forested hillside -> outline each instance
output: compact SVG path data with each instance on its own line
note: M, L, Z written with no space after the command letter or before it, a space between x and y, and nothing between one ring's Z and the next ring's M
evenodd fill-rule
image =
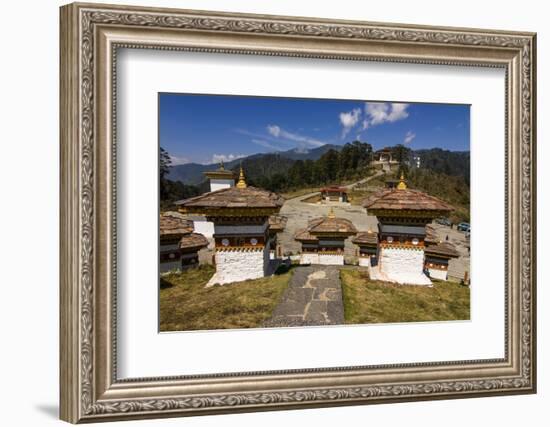
M262 163L262 158L265 157L273 159L273 156L278 156L287 160L295 161L298 160L317 160L330 149L338 151L343 147L335 145L327 144L322 146L306 150L298 149L294 149L273 153L264 153L254 154L250 156L226 162L225 167L230 170L238 167L241 162L245 162L249 165L253 165L253 160ZM173 181L181 181L187 184L193 185L197 185L204 181L204 172L215 169L220 165L216 164L208 164L188 163L179 165L170 165L167 172L166 178ZM285 171L282 167L280 171Z
M466 184L470 184L470 151L450 151L439 148L432 148L434 149L418 150L413 153L421 158L421 167L440 173L452 176L459 176L463 178Z
M418 189L440 198L453 206L455 210L449 217L455 222L470 221L470 187L462 176L453 176L436 172L432 170L424 168L415 168L409 170L407 177L408 185L412 188Z
M302 158L296 153L297 159L288 157L289 152L255 155L225 164L226 169L233 170L237 177L241 163L249 185L267 189L276 192L285 192L362 179L372 173L369 169L374 155L372 146L365 142L355 141L341 146L339 151L329 147L309 153L314 159ZM403 145L389 147L393 154L393 158L400 162L398 175L403 172L411 186L422 190L439 197L458 207L457 217L469 219L470 152L452 152L438 148L414 151ZM201 194L210 188L203 175L204 170L214 170L213 165L198 165L200 170L193 170L194 166L186 168L201 177L194 179L195 184L185 181L171 179L173 169L170 164L170 156L161 147L161 165L160 188L161 200L165 205L177 200ZM416 159L420 156L420 168L416 168Z
M282 192L294 189L323 185L354 178L360 178L366 176L373 153L371 144L356 141L344 145L340 151L330 149L317 160L297 160L291 163L286 160L277 161L277 165L272 165L269 171L275 173L264 173L262 168L258 167L258 159L249 162L245 160L242 165L246 172L248 181L253 185L278 192ZM259 164L263 165L263 160Z

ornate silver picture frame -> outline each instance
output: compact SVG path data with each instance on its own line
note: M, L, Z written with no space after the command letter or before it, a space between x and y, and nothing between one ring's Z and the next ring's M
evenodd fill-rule
M536 131L536 35L530 33L346 21L89 4L70 4L61 8L61 28L60 133L61 137L60 274L60 418L71 423L299 408L530 393L536 392L536 185L535 181ZM495 178L505 181L505 290L504 358L494 359L318 368L169 377L120 379L117 375L116 208L116 78L117 48L273 56L455 66L499 67L506 76L502 95L505 99L505 176Z

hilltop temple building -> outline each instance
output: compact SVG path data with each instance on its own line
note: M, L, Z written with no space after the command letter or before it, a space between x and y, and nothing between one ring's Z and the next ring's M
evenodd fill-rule
M301 243L302 249L300 260L300 264L344 265L344 252L345 240L350 236L355 235L357 231L354 225L349 220L336 217L332 208L327 216L313 219L308 222L307 228L298 230L295 235L295 239Z
M348 192L346 188L337 186L331 186L329 187L325 187L321 189L321 197L323 201L330 202L335 202L348 203Z
M247 186L242 168L237 186L230 186L195 197L177 202L180 212L187 214L196 214L205 216L207 220L214 224L215 258L216 273L207 285L224 284L263 277L269 274L269 264L271 243L269 233L269 217L279 212L283 204L283 198L276 194L265 190Z
M377 250L376 264L369 267L371 279L393 282L402 284L431 285L431 281L424 273L426 258L426 225L435 218L448 215L454 208L439 199L417 190L408 189L402 174L399 184L394 188L386 188L366 199L363 205L369 214L377 217L378 221ZM433 255L428 252L430 260Z
M164 273L175 270L180 270L194 266L199 264L198 251L204 248L208 245L208 240L201 234L193 232L193 223L177 212L165 212L160 215L159 227L160 225L160 272Z
M372 163L373 166L378 168L384 171L389 172L396 169L399 165L399 161L394 159L392 150L388 148L383 149L379 150L374 153L374 159Z

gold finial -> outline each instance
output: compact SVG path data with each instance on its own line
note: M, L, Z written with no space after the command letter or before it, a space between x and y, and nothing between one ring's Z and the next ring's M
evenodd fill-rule
M247 186L242 166L241 164L240 171L239 180L237 184L236 185L237 188L242 189L246 188Z
M335 218L335 214L333 209L332 206L328 214L328 218Z
M224 168L224 164L222 159L220 162L220 165L219 170L225 170Z
M405 182L404 173L402 172L400 177L400 181L397 186L397 189L402 190L407 189L407 186Z

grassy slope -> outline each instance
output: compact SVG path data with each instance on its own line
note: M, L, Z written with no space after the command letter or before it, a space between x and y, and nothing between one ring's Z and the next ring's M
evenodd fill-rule
M162 278L160 294L160 331L200 330L211 329L246 328L260 327L263 321L269 318L287 286L292 273L288 272L279 275L222 286L204 287L214 272L214 268L209 265L204 265L197 268L188 270L178 274L171 274Z
M311 193L320 191L320 187L305 187L303 188L294 190L290 190L281 194L282 197L286 200L305 195Z
M366 272L357 270L342 270L341 274L345 316L345 322L349 324L382 323L422 321L463 320L470 319L470 288L455 283L434 281L434 287L412 286L395 285L382 282L370 281Z

